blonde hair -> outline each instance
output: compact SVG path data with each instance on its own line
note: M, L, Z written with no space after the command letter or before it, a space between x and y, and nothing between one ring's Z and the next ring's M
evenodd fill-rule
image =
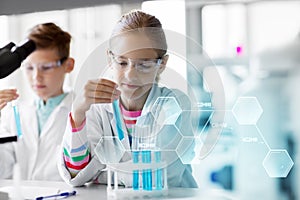
M143 12L138 10L134 10L124 15L123 15L119 21L118 21L113 30L112 33L111 39L113 38L118 36L119 34L124 33L131 31L135 31L140 32L145 34L153 44L153 46L158 48L154 48L154 49L157 53L159 57L163 57L166 54L167 50L167 44L165 34L160 21L154 16ZM110 47L111 45L111 40L110 41Z

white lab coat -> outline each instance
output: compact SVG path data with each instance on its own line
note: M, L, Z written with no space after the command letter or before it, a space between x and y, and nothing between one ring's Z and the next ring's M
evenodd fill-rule
M38 123L35 105L34 102L28 103L24 105L18 105L20 115L22 132L23 135L21 139L14 143L8 143L0 145L0 178L11 178L14 163L17 161L20 166L22 179L27 180L45 180L58 181L62 180L57 169L57 161L61 143L66 125L68 113L70 112L72 103L72 93L69 93L53 111L45 124L40 134L38 132ZM1 115L1 135L16 135L17 133L13 110L9 105Z
M126 151L122 158L117 158L116 155L119 155L118 148L115 143L108 143L104 138L110 138L113 136L118 136L116 129L116 124L111 104L107 104L97 105L95 103L87 113L86 125L78 133L72 133L72 129L69 121L63 141L66 148L77 148L72 146L72 141L78 140L83 141L88 141L91 151L91 159L88 165L83 169L73 178L71 178L70 174L64 163L63 156L60 159L59 169L62 177L69 184L75 186L79 186L93 180L100 183L106 183L107 179L105 169L106 166L100 162L94 151L95 149L101 149L101 155L103 155L105 160L114 160L114 162L125 162L131 159L130 147L127 130L125 133L125 137L121 142ZM142 111L141 117L137 120L137 124L142 124L146 121L151 124L152 123L150 118L144 117L149 115L151 107L158 97L170 97L172 96L176 98L180 106L185 112L182 112L179 118L183 123L177 124L179 129L183 135L193 138L193 133L191 123L190 113L186 111L191 107L190 102L187 96L178 90L172 90L154 85L151 90L144 107ZM167 153L162 152L162 160L167 160L168 164L168 185L171 187L198 187L192 175L191 165L184 165L175 153L175 146L174 151ZM162 137L160 138L161 144L171 144L173 138L178 138L176 133L172 134L174 127L168 126L163 130L167 133L161 133ZM132 175L128 173L118 173L119 182L127 187L132 186ZM187 154L192 157L194 156L194 152L193 148L190 148ZM121 129L126 130L124 122Z

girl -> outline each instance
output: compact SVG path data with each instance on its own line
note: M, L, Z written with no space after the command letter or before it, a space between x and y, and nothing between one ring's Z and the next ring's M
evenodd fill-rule
M178 90L171 90L157 85L160 75L164 70L168 60L166 39L160 21L153 16L139 11L133 11L124 15L117 24L110 39L110 47L107 52L109 67L114 81L102 78L88 81L85 86L84 97L74 105L70 114L63 142L63 155L60 166L62 178L68 183L74 186L78 186L93 180L102 183L106 183L105 163L114 162L126 162L131 160L132 140L134 135L133 128L138 125L161 125L156 136L157 145L162 151L162 160L167 160L168 176L168 187L198 187L192 175L191 165L182 163L175 150L180 143L183 136L193 137L190 114L181 110L190 110L189 98ZM122 115L122 129L125 136L118 139L117 119L115 118L111 102L118 100ZM130 172L123 172L119 177L119 183L127 187L132 187L132 176ZM193 141L184 147L184 154L193 157ZM166 108L172 114L161 113Z

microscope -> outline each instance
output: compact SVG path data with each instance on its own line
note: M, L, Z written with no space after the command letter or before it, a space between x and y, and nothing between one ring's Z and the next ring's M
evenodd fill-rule
M36 47L35 43L31 40L27 40L25 43L20 46L16 46L13 42L11 42L2 48L0 48L0 79L4 78L14 72L15 70L19 68L23 60L30 54L34 51ZM11 136L9 137L0 137L0 144L9 142L13 142L17 141L17 136Z
M23 60L31 53L35 50L35 43L31 40L27 40L25 43L20 46L16 46L13 42L11 42L2 48L0 50L0 79L4 78L19 68Z

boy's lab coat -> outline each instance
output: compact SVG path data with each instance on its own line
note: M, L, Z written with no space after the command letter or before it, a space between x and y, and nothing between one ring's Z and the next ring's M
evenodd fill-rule
M12 178L13 165L17 161L20 166L22 179L27 180L50 180L57 181L62 180L57 169L57 157L59 153L61 143L66 125L68 113L70 112L72 101L72 93L69 93L53 111L45 124L40 134L38 132L38 123L35 105L33 102L28 105L18 105L21 120L22 136L17 142L4 144L0 145L0 178ZM1 129L0 135L16 135L17 133L12 106L7 106L6 111L2 113L1 120Z
M105 169L106 166L100 162L98 157L95 154L95 150L101 150L102 159L114 162L114 163L125 162L131 159L130 146L127 131L125 131L125 137L121 142L126 151L126 153L120 158L115 155L120 155L117 149L121 149L117 144L103 138L108 138L117 137L116 124L111 104L96 105L95 103L87 113L86 124L83 129L73 134L69 119L63 142L65 147L70 148L77 148L72 146L72 141L79 140L83 143L88 142L91 150L91 159L88 165L77 174L75 178L71 178L69 171L66 167L62 155L61 157L59 167L61 175L68 184L75 186L79 186L93 180L102 183L106 183L107 179ZM184 165L177 156L175 152L175 147L171 144L175 137L178 143L178 133L171 134L175 130L173 126L167 126L163 130L167 133L161 133L162 138L159 139L162 144L170 144L169 147L174 149L173 152L166 153L162 152L162 160L167 160L168 164L168 185L172 187L198 187L192 175L191 165ZM145 120L144 116L149 116L150 110L151 107L158 97L175 97L179 104L183 111L184 110L179 118L184 123L179 123L178 127L183 135L193 138L193 134L191 122L190 113L185 111L192 109L188 97L178 90L172 90L165 88L161 88L156 85L154 85L151 90L144 107L142 111L141 117L137 120L137 124L142 124L152 118L151 117ZM132 174L126 173L118 173L119 182L127 187L132 186ZM190 157L194 157L193 144L192 144L190 149L184 152L190 155ZM121 129L126 130L124 122Z

